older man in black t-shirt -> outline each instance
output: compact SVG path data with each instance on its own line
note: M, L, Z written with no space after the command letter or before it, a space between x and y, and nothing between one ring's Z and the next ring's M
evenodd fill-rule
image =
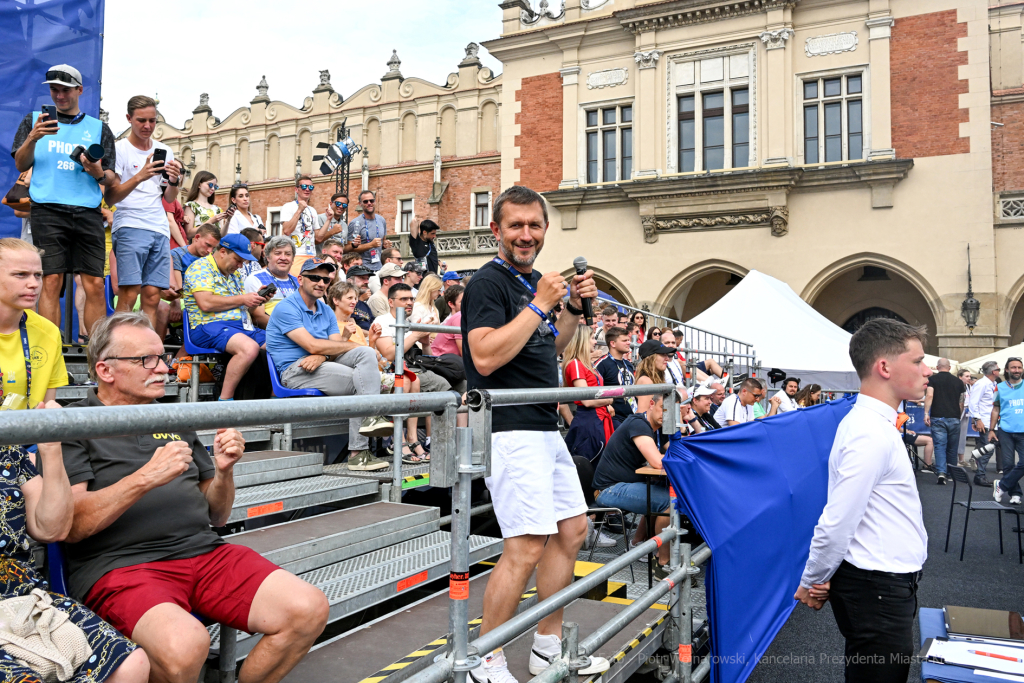
M930 427L934 446L934 461L937 477L937 484L944 485L947 479L947 467L957 465L957 449L960 433L960 418L963 413L965 390L965 384L950 372L951 364L948 359L940 358L936 365L936 372L929 378L924 407L924 421Z
M541 249L549 221L543 197L528 188L513 185L495 200L491 229L499 243L499 257L479 268L464 292L461 325L465 367L469 389L557 388L559 372L556 357L567 345L579 325L583 298L594 298L598 292L591 273L573 276L565 309L556 319L551 312L566 294L566 280L556 271L540 275L532 266ZM491 475L486 481L506 546L486 589L481 635L513 617L530 574L537 568L538 599L543 600L572 582L574 563L587 532L586 503L573 461L557 429L557 403L494 407L492 419ZM535 675L560 655L561 609L542 620L534 637L529 669ZM514 683L501 650L484 654L483 663L469 673L475 683ZM602 673L610 667L606 659L595 657L582 674Z
M66 546L70 566L69 591L145 650L150 660L153 680L197 680L211 643L206 629L191 613L199 614L236 629L264 635L244 663L239 680L279 680L299 662L325 626L329 608L324 593L243 546L226 543L210 527L226 524L234 501L233 465L241 458L245 442L235 429L219 430L214 442L212 459L194 432L173 432L155 425L159 433L62 443L65 464L75 501L74 521ZM76 407L150 404L163 397L170 358L144 314L123 312L102 320L94 328L89 350L90 375L98 384Z

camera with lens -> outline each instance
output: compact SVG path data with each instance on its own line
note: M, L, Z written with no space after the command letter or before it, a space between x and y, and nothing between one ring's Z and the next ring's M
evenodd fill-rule
M982 447L977 448L972 451L972 457L980 458L986 455L991 455L995 450L995 444L990 443Z
M70 159L77 164L81 164L80 158L83 153L89 161L94 163L100 161L104 158L104 149L101 144L92 144L87 147L80 145L76 146L70 155Z

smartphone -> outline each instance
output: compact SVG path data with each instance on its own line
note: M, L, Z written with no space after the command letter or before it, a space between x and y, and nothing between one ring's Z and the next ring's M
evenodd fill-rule
M266 285L258 290L257 293L260 297L264 298L275 295L278 288L273 283Z
M159 162L166 163L167 154L167 150L163 148L156 148L153 153L152 157L152 161L155 163ZM169 179L166 171L161 173L161 177L165 179Z
M57 111L55 105L42 105L41 110L41 115L47 116L48 121L52 122L57 123Z

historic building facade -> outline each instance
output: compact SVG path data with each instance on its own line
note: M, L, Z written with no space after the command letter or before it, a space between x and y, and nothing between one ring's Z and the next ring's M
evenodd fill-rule
M480 255L497 250L489 228L491 199L500 191L500 115L502 78L480 64L477 45L471 42L457 68L442 85L403 76L398 55L393 54L379 83L367 85L346 98L332 88L329 71L320 71L320 82L299 108L270 98L267 80L260 81L255 99L222 119L213 116L206 94L180 130L161 120L153 134L185 162L190 178L201 170L210 170L219 177L218 203L225 207L232 183L247 182L256 211L273 231L278 231L280 206L293 199L296 174L312 174L316 188L312 203L323 214L335 189L335 177L321 174L318 143L335 143L342 125L364 150L353 162L350 184L350 219L355 216L358 192L365 187L377 193L379 213L386 218L390 232L406 233L410 224L429 217L446 231L437 240L451 268L478 263Z
M966 359L1024 339L1024 270L1017 255L1024 241L1024 187L1024 132L1020 2L991 10L984 0L571 0L550 2L504 1L502 37L483 43L503 63L501 187L522 183L543 192L555 210L540 268L566 268L573 255L584 254L608 287L635 303L686 321L716 301L746 272L755 269L783 280L831 321L851 328L875 315L893 315L929 327L932 351ZM968 291L968 244L974 297L980 302L979 319L972 335L960 312Z

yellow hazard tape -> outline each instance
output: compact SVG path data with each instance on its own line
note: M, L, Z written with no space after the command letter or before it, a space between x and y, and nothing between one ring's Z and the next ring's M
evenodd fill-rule
M622 661L627 654L641 644L645 640L652 635L654 628L663 623L668 616L667 612L656 622L642 631L619 652L614 655L611 660L614 663Z

